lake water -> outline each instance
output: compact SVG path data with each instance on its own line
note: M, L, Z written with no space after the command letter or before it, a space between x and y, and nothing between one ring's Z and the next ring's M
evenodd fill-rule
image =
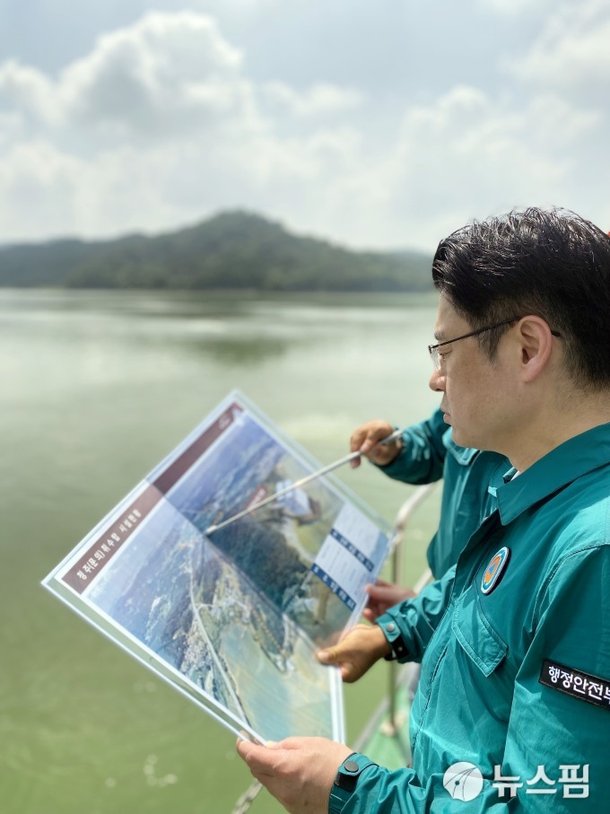
M0 776L1 814L211 814L229 812L251 777L234 753L234 737L104 639L39 586L40 580L78 540L231 390L238 387L283 430L325 464L346 453L350 431L364 420L379 416L401 425L427 417L439 400L426 386L431 369L426 347L432 336L435 308L434 297L339 295L277 297L242 294L122 293L0 290L0 415L3 444L0 472L1 561ZM392 482L368 465L338 474L358 496L390 522L409 489ZM369 676L345 692L349 737L355 738L384 691L385 667L379 664ZM418 510L406 552L405 581L412 581L423 569L425 544L435 525L437 498ZM253 814L279 811L279 807L263 792L252 807Z

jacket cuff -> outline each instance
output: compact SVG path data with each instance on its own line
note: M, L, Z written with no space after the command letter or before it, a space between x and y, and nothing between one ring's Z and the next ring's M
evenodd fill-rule
M354 752L344 759L339 768L329 796L328 810L328 814L341 814L346 803L350 798L356 789L359 778L362 772L369 767L379 765L364 755Z
M391 648L391 653L383 657L388 661L396 660L403 662L409 660L409 654L407 646L402 637L400 629L393 617L387 613L381 615L377 618L376 623L381 629Z

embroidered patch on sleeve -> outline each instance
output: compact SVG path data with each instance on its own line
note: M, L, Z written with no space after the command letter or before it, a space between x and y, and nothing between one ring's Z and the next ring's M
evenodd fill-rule
M598 706L610 711L610 680L600 678L546 659L543 662L538 682L591 704Z

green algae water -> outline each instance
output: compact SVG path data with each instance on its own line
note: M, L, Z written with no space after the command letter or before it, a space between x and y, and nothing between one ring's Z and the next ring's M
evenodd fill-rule
M427 417L439 400L427 387L430 367L426 346L432 337L435 298L403 295L296 295L288 297L214 293L88 292L0 290L0 425L3 439L0 460L1 650L0 685L0 813L5 814L216 814L229 812L252 778L235 753L233 736L117 648L40 587L40 580L94 525L232 389L239 388L284 431L325 464L347 453L350 430L365 420L381 416L401 425ZM369 465L337 472L355 493L390 522L409 489L390 481ZM348 736L355 739L385 690L385 665L377 665L368 677L345 691ZM411 582L423 571L425 545L436 523L437 495L416 513L405 553L405 583ZM277 813L281 808L263 791L252 806L253 814Z

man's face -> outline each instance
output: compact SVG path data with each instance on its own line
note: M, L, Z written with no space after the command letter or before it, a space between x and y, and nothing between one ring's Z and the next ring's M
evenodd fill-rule
M503 358L502 339L493 363L481 348L477 337L469 337L440 348L440 370L434 372L430 380L431 389L442 392L441 408L445 414L445 421L453 427L453 437L456 443L462 446L504 452L506 448L505 439L511 435L514 417L511 413L511 368ZM441 295L434 332L437 342L443 342L470 332L474 329L464 318L460 316L445 297Z

